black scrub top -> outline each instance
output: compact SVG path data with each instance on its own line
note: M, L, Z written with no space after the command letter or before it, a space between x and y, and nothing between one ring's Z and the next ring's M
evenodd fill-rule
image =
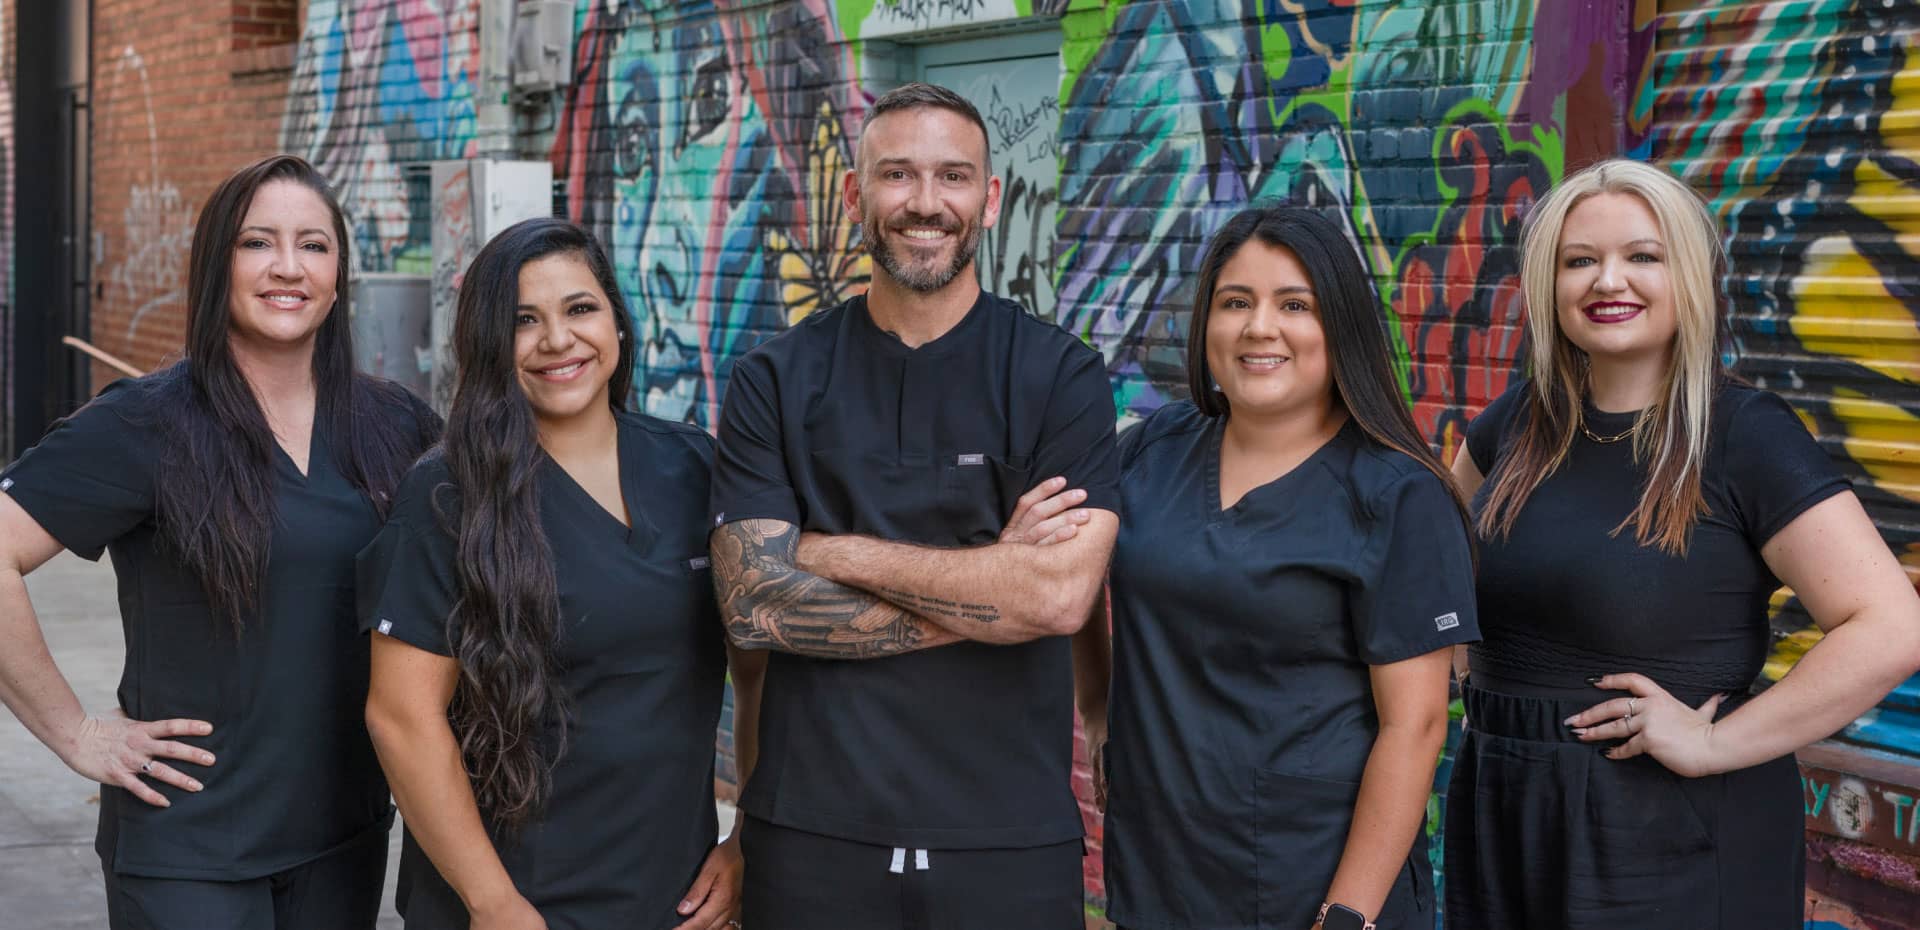
M1353 420L1294 470L1248 492L1232 508L1219 508L1220 445L1225 421L1202 415L1190 401L1168 404L1122 438L1122 523L1111 574L1115 645L1108 749L1109 797L1104 848L1110 919L1126 927L1296 930L1310 926L1340 860L1368 755L1378 729L1368 667L1393 663L1478 638L1469 539L1454 501L1440 478L1407 456L1373 443ZM1377 923L1383 928L1406 926L1416 914L1432 925L1431 878L1423 829Z
M1483 541L1477 593L1486 623L1486 640L1472 649L1473 684L1505 694L1551 698L1590 698L1586 677L1625 672L1641 673L1694 706L1714 693L1745 693L1761 672L1769 644L1768 601L1780 583L1759 553L1772 536L1812 506L1851 487L1787 404L1776 395L1728 381L1715 393L1701 488L1709 510L1694 526L1685 558L1638 543L1633 527L1614 532L1639 502L1647 468L1633 459L1632 440L1600 444L1578 434L1564 464L1533 491L1508 535ZM1522 432L1530 381L1521 380L1486 408L1469 426L1467 451L1487 479L1474 499L1483 508L1501 466L1500 456ZM1586 405L1587 427L1603 437L1631 429L1638 412L1606 413Z
M631 526L622 525L551 459L543 458L537 476L541 521L552 556L562 625L557 661L572 705L566 751L554 767L548 804L513 837L496 837L496 848L515 885L555 930L666 929L682 922L675 910L718 837L713 788L714 747L727 665L707 561L705 512L713 444L704 431L633 413L618 416L618 471ZM449 655L449 616L458 591L456 538L449 532L459 505L438 452L425 457L404 482L390 521L359 559L365 591L362 625L438 655ZM408 833L403 844L397 905L409 928L466 928L468 912Z
M225 881L250 879L291 868L390 822L389 791L365 730L363 709L368 680L368 646L354 623L354 555L380 528L375 507L341 475L323 419L315 418L306 476L275 446L273 467L274 522L259 614L237 638L229 621L213 614L197 576L176 560L155 527L159 457L173 439L157 417L163 405L183 403L187 388L186 362L136 381L115 381L0 475L0 487L64 547L92 561L108 550L115 570L126 651L117 699L133 719L191 718L212 723L210 736L177 738L215 753L216 765L171 764L205 784L201 792L187 792L150 778L148 784L172 802L170 808L151 807L117 786L103 786L97 848L107 868L121 875ZM406 431L420 449L438 433L438 417L396 386L383 414L408 420Z
M1118 510L1114 404L1100 356L1072 335L984 292L961 322L939 338L912 350L873 323L862 296L809 317L737 361L724 403L712 500L713 523L765 518L831 534L858 534L935 546L971 546L995 542L1021 493L1050 476L1088 491L1087 507ZM758 761L741 803L751 815L788 827L873 845L939 849L1031 847L1075 840L1084 832L1070 785L1073 703L1070 640L1054 636L1013 646L964 642L876 660L828 660L775 652L766 672Z

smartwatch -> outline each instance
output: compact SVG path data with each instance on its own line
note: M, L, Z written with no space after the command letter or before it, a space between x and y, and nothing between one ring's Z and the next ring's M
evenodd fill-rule
M1323 903L1320 908L1317 922L1323 930L1375 930L1375 924L1358 912L1344 905L1331 903Z

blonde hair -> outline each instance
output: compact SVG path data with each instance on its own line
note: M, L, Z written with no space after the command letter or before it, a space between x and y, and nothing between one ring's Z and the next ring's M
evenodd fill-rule
M1619 159L1599 162L1565 179L1528 213L1523 232L1521 281L1526 303L1532 389L1523 401L1522 432L1502 461L1477 525L1483 536L1506 536L1530 494L1564 462L1582 425L1581 401L1587 389L1588 357L1560 329L1556 296L1559 244L1567 216L1580 202L1599 194L1632 194L1645 203L1655 216L1665 248L1672 304L1679 324L1672 359L1653 405L1641 412L1632 429L1635 460L1649 463L1648 476L1637 507L1613 532L1634 526L1637 542L1684 556L1692 527L1707 510L1702 484L1713 395L1724 373L1720 352L1725 326L1717 297L1726 257L1714 218L1704 201L1686 184L1655 166Z

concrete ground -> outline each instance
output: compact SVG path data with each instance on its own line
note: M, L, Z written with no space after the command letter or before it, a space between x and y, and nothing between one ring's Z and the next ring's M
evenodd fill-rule
M92 849L98 808L98 787L70 771L9 714L0 714L0 930L101 930L107 924L99 860ZM111 709L124 655L112 572L105 560L94 564L64 552L27 578L28 588L55 659L89 711ZM392 833L386 894L379 930L400 930L401 923L392 910L394 873L397 866L400 830ZM721 805L722 830L731 822L731 806Z

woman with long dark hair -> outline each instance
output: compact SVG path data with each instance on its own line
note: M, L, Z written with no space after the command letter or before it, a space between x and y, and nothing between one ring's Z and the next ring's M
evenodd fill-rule
M1122 523L1111 571L1113 630L1109 703L1104 622L1090 622L1077 642L1080 698L1089 738L1107 773L1105 860L1110 917L1124 927L1288 930L1432 927L1434 910L1423 822L1434 767L1446 732L1450 647L1477 637L1465 512L1399 395L1380 305L1342 228L1304 207L1251 208L1233 217L1211 239L1198 272L1188 342L1190 400L1168 404L1122 437Z
M1638 927L1648 930L1781 930L1802 925L1804 832L1795 750L1848 724L1920 667L1920 599L1842 476L1783 399L1729 378L1721 361L1727 326L1716 291L1725 266L1714 218L1699 196L1659 167L1608 160L1568 177L1527 215L1522 260L1531 370L1475 419L1452 471L1472 501L1483 548L1477 587L1487 638L1472 648L1466 729L1447 794L1447 923L1477 929ZM1825 634L1782 681L1748 700L1769 646L1768 602L1784 581Z
M367 685L368 648L354 625L354 555L377 531L402 474L438 433L439 419L399 386L353 372L348 309L349 238L342 213L319 174L299 157L277 156L252 164L218 186L200 213L190 251L185 360L144 378L115 382L0 474L0 699L74 770L102 784L99 842L113 930L220 927L247 930L371 928L377 916L392 808L358 708ZM115 711L87 716L48 653L21 577L64 548L91 559L112 552L127 652Z
M409 928L719 930L737 915L742 865L736 837L717 847L712 754L728 660L708 570L705 509L713 447L706 432L627 411L634 358L633 328L605 253L581 228L559 219L532 219L501 232L476 255L460 290L453 339L457 383L444 442L406 478L388 526L361 558L370 596L362 621L375 632L367 720L406 824L398 906ZM735 653L736 745L742 782L751 770L760 668Z

